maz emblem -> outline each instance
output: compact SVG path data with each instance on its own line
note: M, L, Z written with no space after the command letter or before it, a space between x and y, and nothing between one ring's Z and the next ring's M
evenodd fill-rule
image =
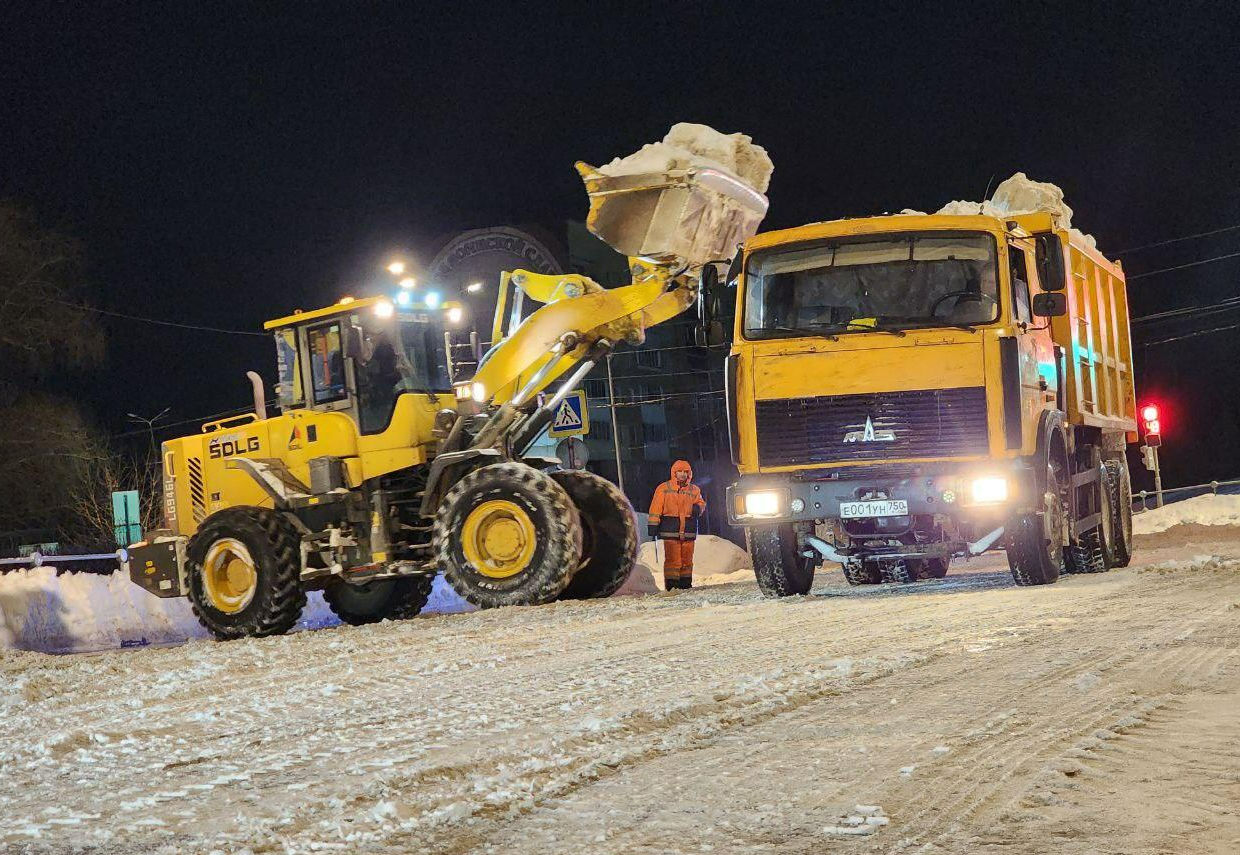
M892 430L875 430L870 417L867 417L863 430L848 432L843 439L844 443L865 442L887 442L896 440L896 433Z

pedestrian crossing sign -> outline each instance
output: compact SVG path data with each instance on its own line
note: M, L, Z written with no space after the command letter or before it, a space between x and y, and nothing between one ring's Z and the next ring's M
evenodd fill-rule
M550 431L552 437L557 438L587 434L589 430L587 399L584 391L579 390L573 392L561 401L554 415Z

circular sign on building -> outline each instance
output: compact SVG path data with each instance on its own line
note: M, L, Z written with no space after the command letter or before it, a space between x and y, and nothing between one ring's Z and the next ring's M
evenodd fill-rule
M589 450L585 442L577 437L567 437L558 442L556 454L564 466L570 469L584 470L589 462Z
M560 272L560 264L549 246L534 236L513 227L495 227L464 232L458 235L441 248L430 263L427 273L430 280L449 288L462 288L473 282L482 282L486 289L493 292L501 271L523 269L536 273L551 274Z

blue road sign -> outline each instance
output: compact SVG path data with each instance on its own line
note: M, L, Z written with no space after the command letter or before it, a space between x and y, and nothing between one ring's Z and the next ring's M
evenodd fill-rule
M578 390L573 392L561 402L554 416L550 431L552 437L557 438L587 434L589 430L589 424L587 402L585 391Z

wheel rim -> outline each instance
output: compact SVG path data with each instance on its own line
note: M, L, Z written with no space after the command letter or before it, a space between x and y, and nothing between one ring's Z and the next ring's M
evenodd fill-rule
M504 500L490 500L474 508L466 518L461 535L464 556L476 571L491 578L509 578L524 571L534 556L537 546L537 534L534 524L523 508L515 502Z
M206 556L202 566L202 578L206 595L214 608L225 614L233 614L244 610L255 596L258 580L255 563L246 546L235 538L224 538L213 543Z
M1047 484L1048 492L1045 498L1046 510L1044 521L1045 529L1048 540L1047 551L1052 561L1059 566L1063 560L1065 502L1060 493L1060 485L1054 460L1048 462Z

